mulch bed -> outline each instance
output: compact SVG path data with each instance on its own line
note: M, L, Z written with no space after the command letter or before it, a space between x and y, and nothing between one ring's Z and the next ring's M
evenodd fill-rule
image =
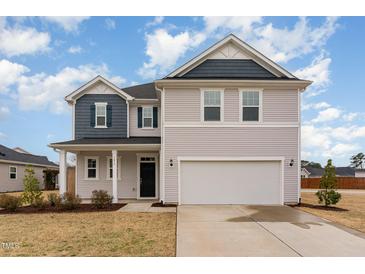
M81 204L78 209L68 210L54 207L48 206L45 208L37 208L29 206L26 206L20 207L15 211L11 211L3 209L0 209L0 215L5 214L22 214L43 213L63 213L68 212L72 213L91 212L117 211L119 209L125 206L127 204L125 203L120 203L116 204L113 204L110 206L106 208L100 209L95 208L92 204Z
M335 211L340 212L347 211L349 210L341 208L330 206L327 207L323 205L316 205L305 203L300 203L299 205L295 205L292 207L304 207L308 208L317 209L325 211Z
M152 204L151 207L177 207L177 205L173 204L164 204L160 202L156 202Z

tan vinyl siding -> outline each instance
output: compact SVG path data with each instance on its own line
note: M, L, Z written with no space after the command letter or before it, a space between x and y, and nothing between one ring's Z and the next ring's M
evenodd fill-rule
M272 90L266 89L263 93L263 122L298 122L298 91L292 90Z
M0 192L22 191L24 190L23 180L25 175L25 169L28 168L24 165L14 164L0 163ZM46 168L38 167L32 167L35 173L35 177L37 178L40 183L41 188L43 189L44 185L43 170L47 169ZM9 166L13 166L17 167L17 175L16 179L10 179L9 176Z
M134 105L130 105L129 108L129 120L130 118L129 124L130 132L129 130L129 135L133 137L134 136L140 137L143 136L161 136L161 127L160 129L161 122L161 118L160 109L159 105L152 105L158 107L158 128L145 129L139 128L138 127L137 110L138 106Z
M201 117L201 106L200 99L201 93L199 88L193 89L176 89L168 88L165 93L165 121L168 123L178 122L179 123L200 122ZM262 100L263 114L263 122L275 123L298 122L298 91L283 88L281 89L273 89L267 88L263 90ZM241 103L239 100L239 91L235 88L224 88L224 123L235 122L240 122Z
M281 156L285 157L284 170L284 202L298 202L298 128L280 127L268 127L262 128L255 127L209 128L197 127L199 128L165 128L165 155L164 159L165 177L165 198L166 202L177 202L178 198L178 172L177 157L182 156L201 156L252 157L277 157ZM172 168L168 165L171 158L175 164ZM292 158L294 161L294 166L290 167L289 163Z
M239 94L237 89L225 89L224 94L224 121L227 122L235 122L239 121Z
M82 152L78 154L77 161L77 194L82 198L90 198L92 190L107 190L112 196L112 180L107 179L107 157L111 157L111 150L110 153L106 152ZM136 198L137 196L136 182L137 168L137 159L136 152L118 152L118 157L121 157L121 177L118 181L118 198ZM85 179L85 156L99 156L99 180L89 180Z
M200 122L200 89L169 89L165 94L165 122Z

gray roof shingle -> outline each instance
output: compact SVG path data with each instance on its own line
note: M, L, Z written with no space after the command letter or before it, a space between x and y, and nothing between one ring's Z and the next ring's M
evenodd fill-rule
M138 99L157 99L157 92L155 88L155 84L152 82L153 83L148 83L139 85L122 88L121 89L125 92L134 97Z
M355 169L351 167L337 167L335 168L336 174L337 176L344 177L354 177L355 175ZM323 175L324 171L324 169L322 168L316 168L308 166L303 167L310 173L309 177L320 177Z
M182 76L176 78L189 79L288 79L286 78L281 78L276 76L260 65L253 60L241 59L208 59Z
M161 138L159 137L131 137L129 138L86 138L67 141L55 143L50 144L52 145L82 145L113 144L161 144Z
M37 165L41 165L58 167L58 165L48 160L49 159L45 156L40 156L31 154L21 153L9 148L2 145L0 145L0 160L7 161L11 161L22 162Z

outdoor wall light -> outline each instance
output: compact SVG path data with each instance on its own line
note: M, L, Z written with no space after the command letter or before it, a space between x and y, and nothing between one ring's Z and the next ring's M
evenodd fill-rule
M291 167L294 165L294 160L292 158L289 164Z
M173 160L171 158L169 162L170 164L169 163L170 167L173 167Z

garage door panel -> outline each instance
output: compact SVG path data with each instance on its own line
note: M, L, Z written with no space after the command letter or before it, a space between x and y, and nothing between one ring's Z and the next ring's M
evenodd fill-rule
M261 162L221 161L217 162L213 161L191 161L181 162L180 180L181 204L280 204L281 190L280 177L280 161L275 161Z

